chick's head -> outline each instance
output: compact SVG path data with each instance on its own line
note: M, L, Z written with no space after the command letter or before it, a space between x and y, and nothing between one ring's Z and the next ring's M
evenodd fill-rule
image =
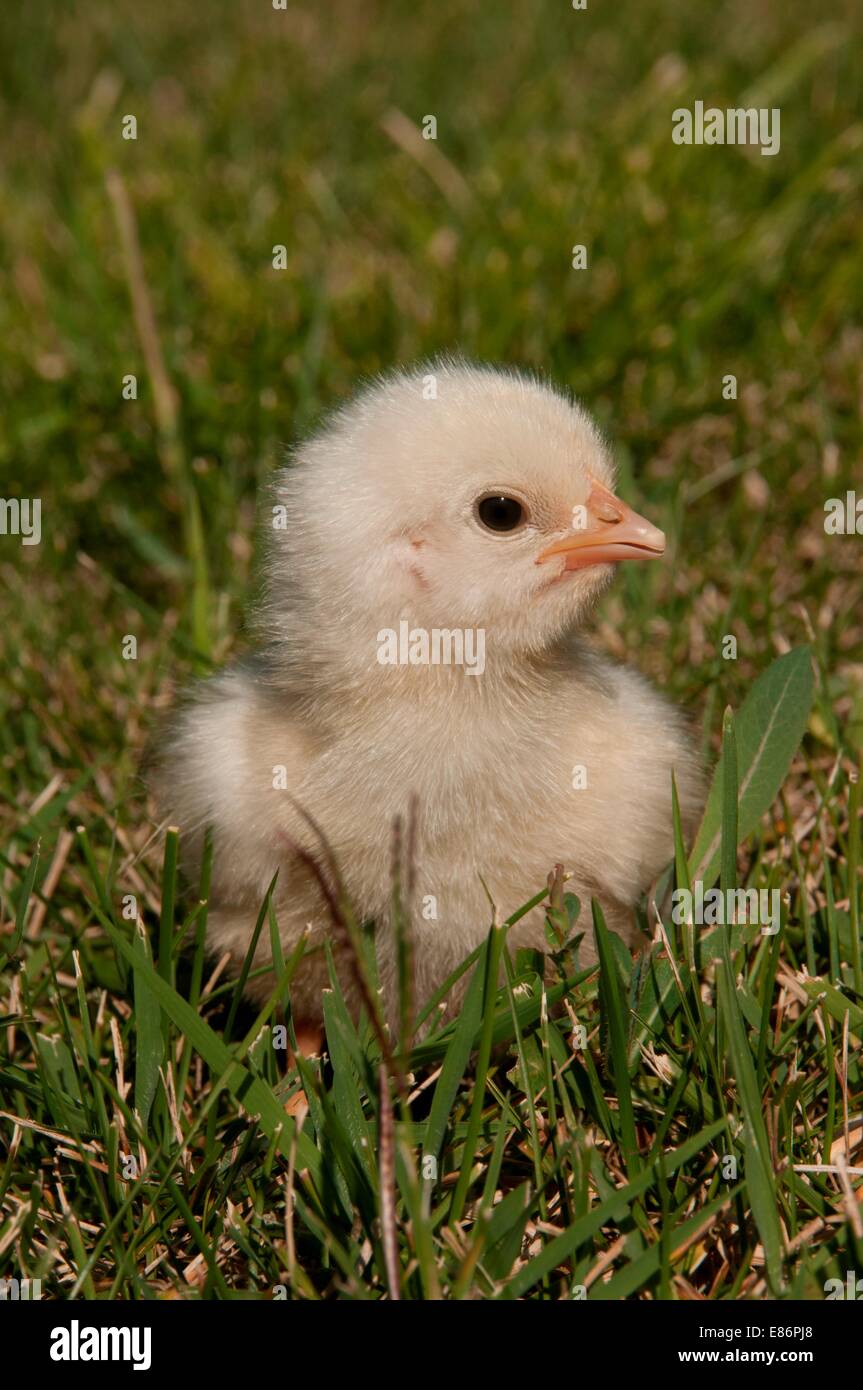
M614 470L606 446L588 415L560 393L531 378L462 364L435 364L377 383L330 419L323 430L299 449L293 463L279 474L276 496L289 518L284 533L275 532L270 549L270 603L302 602L320 625L337 622L347 641L368 641L370 654L375 633L404 619L427 628L484 628L488 645L504 652L539 651L584 619L621 559L657 556L664 548L664 535L614 496Z

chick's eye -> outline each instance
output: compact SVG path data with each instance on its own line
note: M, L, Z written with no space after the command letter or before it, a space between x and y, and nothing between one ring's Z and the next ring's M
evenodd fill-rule
M492 494L478 500L476 511L480 522L489 530L495 532L510 532L520 526L526 516L523 504L516 499L505 495Z

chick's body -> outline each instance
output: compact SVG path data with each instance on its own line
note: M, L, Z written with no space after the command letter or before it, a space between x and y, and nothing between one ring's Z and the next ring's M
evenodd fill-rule
M562 862L588 922L590 895L599 897L611 927L630 937L633 904L668 860L672 848L671 773L675 771L685 823L691 823L701 802L701 775L681 716L636 673L608 662L578 639L575 630L610 576L609 547L655 546L657 534L613 497L608 457L588 418L562 397L535 383L481 368L438 368L438 400L423 399L421 376L403 376L376 388L338 416L278 478L273 517L287 516L287 531L271 530L261 655L206 682L179 714L161 752L157 782L165 816L180 827L187 860L194 861L208 823L215 837L208 943L240 968L266 888L277 869L276 914L286 955L309 925L312 945L331 930L319 887L295 846L321 851L303 811L324 831L360 919L376 919L384 996L393 1007L394 954L387 924L391 898L392 826L414 797L419 808L413 922L417 994L424 1000L484 937L491 917L486 887L502 920L543 887L551 866ZM458 665L380 664L381 635L405 619L415 628L483 628L486 664L480 675ZM304 963L291 990L298 1017L319 1019L327 971L320 950ZM536 909L515 928L514 943L544 946L543 909ZM267 930L263 931L256 964L271 964ZM273 980L263 976L248 992L266 998ZM523 509L517 526L500 501L505 498ZM581 958L592 957L590 931Z

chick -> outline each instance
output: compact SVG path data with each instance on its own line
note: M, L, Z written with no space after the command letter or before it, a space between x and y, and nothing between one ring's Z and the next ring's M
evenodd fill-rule
M240 968L266 888L279 869L275 906L285 956L308 927L310 944L320 946L331 929L319 885L297 845L316 855L321 849L303 811L325 832L360 920L376 920L384 995L392 1008L396 967L390 931L392 825L416 799L419 810L413 939L417 997L426 998L487 934L490 916L487 888L501 920L541 889L553 864L563 864L589 924L590 895L598 897L611 928L633 940L633 905L672 853L671 773L676 775L684 823L691 826L703 798L700 768L682 716L636 674L591 650L576 636L621 560L659 557L664 535L613 494L614 470L606 446L587 414L557 390L509 371L445 362L378 381L330 418L278 474L265 518L265 584L258 616L261 652L203 683L179 712L160 749L156 785L165 820L179 826L187 864L193 866L208 824L214 832L214 856L208 946ZM291 988L295 1016L313 1027L320 1018L327 968L320 948L305 960ZM544 913L536 908L512 933L511 944L544 946ZM273 978L267 974L248 987L253 1000L268 998ZM272 964L267 930L263 931L254 966ZM350 1004L357 1005L349 974L340 971ZM580 959L595 959L589 928Z

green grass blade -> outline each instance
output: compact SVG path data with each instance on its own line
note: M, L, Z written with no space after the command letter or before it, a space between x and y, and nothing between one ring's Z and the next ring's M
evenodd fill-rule
M743 1121L744 1149L744 1175L753 1215L764 1249L766 1274L772 1292L777 1295L781 1292L783 1247L777 1204L776 1182L753 1061L736 995L734 978L726 962L721 962L718 975L719 995L719 1011L729 1048L731 1068L737 1082L738 1101Z
M618 1099L621 1143L628 1175L635 1177L641 1166L636 1133L631 1091L627 1042L627 1016L610 933L606 925L600 904L593 898L592 905L595 937L600 964L600 1002L608 1033L611 1070Z

